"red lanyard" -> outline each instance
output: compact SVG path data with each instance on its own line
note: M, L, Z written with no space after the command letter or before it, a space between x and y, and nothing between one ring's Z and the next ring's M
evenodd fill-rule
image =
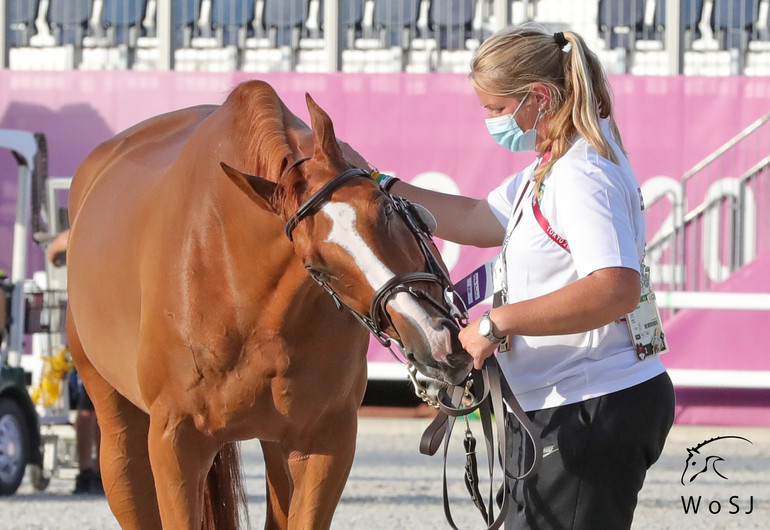
M563 237L559 235L553 230L548 221L543 215L540 209L539 204L535 196L533 194L532 205L533 211L537 221L548 237L549 237L557 244L570 254L571 252L567 240Z
M569 253L571 253L570 250L569 245L566 239L555 232L548 221L542 213L537 198L537 194L533 194L532 203L533 212L537 221L548 237L552 239L559 246ZM551 151L545 153L541 161L541 163L547 162L551 157Z

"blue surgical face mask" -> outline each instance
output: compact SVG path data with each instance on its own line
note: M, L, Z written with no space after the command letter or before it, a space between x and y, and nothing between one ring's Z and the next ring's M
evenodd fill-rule
M532 151L536 150L537 136L536 126L542 111L539 109L533 128L527 131L523 131L516 121L515 117L519 110L527 99L528 93L512 113L493 118L489 118L485 120L489 132L495 141L500 145L512 152L521 152Z

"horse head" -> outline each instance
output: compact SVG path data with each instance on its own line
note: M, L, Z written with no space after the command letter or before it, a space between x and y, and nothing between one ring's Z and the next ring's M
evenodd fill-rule
M284 160L282 175L277 182L246 174L222 163L225 173L260 207L278 216L284 223L295 252L313 279L333 296L338 305L346 307L385 345L394 340L401 346L406 357L425 375L452 384L461 382L472 368L472 360L459 343L458 309L445 266L430 237L431 225L436 223L425 209L383 191L365 170L356 167L346 158L334 133L332 120L307 94L307 105L310 112L313 148L310 157L293 156Z
M688 455L685 463L685 467L681 479L681 483L684 484L694 481L696 477L710 469L721 478L726 479L728 478L718 470L716 466L718 462L724 462L723 458L714 454L702 453L699 450L703 447L714 442L727 439L739 439L752 444L751 440L738 436L719 436L714 438L706 440L694 447L687 449ZM689 475L689 480L685 480Z
M699 475L708 470L708 458L698 452L697 448L692 448L687 450L688 451L688 455L683 473L681 479L681 483L684 484L691 482Z

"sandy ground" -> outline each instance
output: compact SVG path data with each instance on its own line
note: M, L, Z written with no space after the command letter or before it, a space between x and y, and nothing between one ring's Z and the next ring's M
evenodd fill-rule
M770 430L733 427L699 427L675 426L670 435L662 457L650 471L644 488L640 495L634 527L641 530L674 529L770 529ZM423 530L449 528L444 518L442 504L442 464L440 456L428 457L418 454L419 437L430 420L415 413L383 414L383 409L365 409L360 420L358 448L351 474L332 525L336 529L384 529L419 528ZM45 492L35 492L26 478L16 495L0 499L0 529L69 529L78 530L118 528L105 499L97 496L72 496L73 479L53 479ZM481 518L470 503L462 481L463 454L458 430L448 464L450 483L449 490L455 521L460 529L484 529ZM262 528L264 524L264 471L259 443L251 441L242 445L251 528ZM753 443L730 439L708 445L724 459L718 468L728 479L722 479L711 471L686 486L680 483L689 449L715 436L743 436ZM682 498L688 501L692 495L693 502L700 501L697 515L691 503L689 513L685 513ZM472 421L473 430L480 436L480 427Z

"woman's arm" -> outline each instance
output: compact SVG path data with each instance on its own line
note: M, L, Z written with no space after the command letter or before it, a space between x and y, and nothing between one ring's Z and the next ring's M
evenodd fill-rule
M390 188L390 192L422 205L430 211L436 219L438 227L434 236L463 245L471 245L475 247L493 247L502 245L505 234L505 228L496 218L485 199L476 199L428 190L398 180ZM353 165L371 171L371 165L354 149L348 144L338 139L338 143L346 160Z
M506 231L493 213L485 199L476 199L433 191L411 185L398 180L390 189L391 193L405 198L426 208L433 214L437 221L437 229L434 235L443 239L465 245L470 245L478 247L492 247L501 245Z
M417 187L398 180L388 190L395 195L402 196L427 208L437 220L437 229L434 235L442 239L465 245L480 247L492 247L501 245L505 234L505 229L494 215L485 199L476 199L437 192ZM353 165L371 171L371 165L347 143L338 139L338 143L346 160Z
M494 334L498 337L514 335L541 336L580 333L601 327L634 310L639 301L641 287L638 271L623 267L612 267L598 270L563 288L543 296L493 309L489 316L494 325ZM465 349L473 356L476 368L481 368L485 359L493 353L496 346L478 333L478 319L462 330L459 337Z

